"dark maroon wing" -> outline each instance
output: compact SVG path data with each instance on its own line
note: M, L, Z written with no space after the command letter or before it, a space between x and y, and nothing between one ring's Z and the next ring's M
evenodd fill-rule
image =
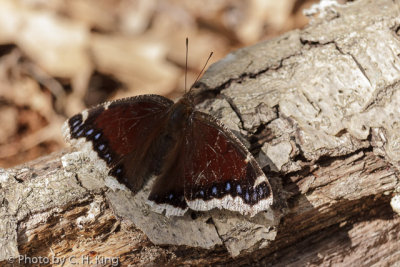
M161 213L165 210L166 216L180 216L184 214L188 208L184 196L184 168L187 158L185 158L184 147L184 139L181 139L171 147L170 151L163 160L163 166L159 176L158 176L153 185L147 201L155 211Z
M152 140L160 129L160 125L166 115L167 110L173 105L172 101L164 97L157 95L140 95L142 96L133 97L109 102L87 110L70 118L64 125L63 132L66 140L78 149L82 150L90 154L93 159L97 161L97 166L116 178L134 192L142 186L143 180L153 169L148 158L145 158L146 150L150 147Z
M184 184L185 198L189 207L194 210L209 210L215 208L223 208L234 211L253 216L260 211L267 210L272 203L272 191L268 180L251 154L237 138L231 132L212 116L199 112L195 112L191 122L191 126L188 134L190 137L186 146L185 145L187 159L185 167L185 180Z

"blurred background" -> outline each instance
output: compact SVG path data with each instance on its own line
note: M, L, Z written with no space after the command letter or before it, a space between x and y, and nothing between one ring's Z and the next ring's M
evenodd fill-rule
M209 65L236 49L269 39L295 28L301 28L309 22L303 14L304 9L319 1L313 0L128 0L0 0L0 167L10 167L66 147L61 134L61 126L67 117L106 100L141 94L155 93L174 99L182 95L184 88L185 38L189 37L189 52L188 85L192 84L211 51L215 52Z

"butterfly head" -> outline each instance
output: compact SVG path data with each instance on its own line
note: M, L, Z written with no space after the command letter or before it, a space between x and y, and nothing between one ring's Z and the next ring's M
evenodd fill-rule
M173 105L171 107L168 117L168 126L172 131L177 130L179 130L178 131L186 126L188 121L191 117L193 113L194 109L194 107L190 99L184 97L181 99Z

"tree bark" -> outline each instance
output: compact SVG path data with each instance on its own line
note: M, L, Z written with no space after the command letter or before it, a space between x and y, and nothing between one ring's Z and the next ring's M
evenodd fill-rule
M188 212L185 216L169 218L151 211L145 202L151 182L136 195L120 190L112 190L106 186L104 174L97 171L95 164L80 152L59 152L15 168L0 171L0 262L7 263L9 259L21 264L47 256L50 261L66 259L66 263L102 260L110 265L117 260L121 265L158 263L167 265L188 264L198 265L221 264L303 265L316 264L370 265L376 263L387 265L400 262L400 225L398 195L399 190L400 90L400 39L400 4L396 1L381 0L373 1L360 0L340 6L336 5L324 8L307 28L287 33L281 37L238 50L210 67L198 84L198 108L217 117L243 140L257 158L273 185L275 201L272 210L250 218L226 211Z

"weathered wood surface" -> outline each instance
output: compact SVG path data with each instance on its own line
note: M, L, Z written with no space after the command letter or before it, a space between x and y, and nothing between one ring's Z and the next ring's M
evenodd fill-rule
M321 264L363 265L380 264L389 265L400 262L400 218L390 205L396 206L399 179L400 141L400 37L400 2L387 0L371 1L359 0L346 5L329 7L304 30L290 32L278 38L239 50L209 68L200 83L200 108L220 118L225 124L246 141L271 180L276 198L273 210L250 219L231 213L216 211L200 213L189 213L181 218L168 218L150 211L144 202L147 188L135 196L127 192L110 190L104 183L103 178L85 156L78 152L53 154L22 166L0 172L0 261L6 263L8 258L20 255L50 257L89 256L93 261L96 256L118 257L121 265L154 263L165 264L225 264L298 265Z

